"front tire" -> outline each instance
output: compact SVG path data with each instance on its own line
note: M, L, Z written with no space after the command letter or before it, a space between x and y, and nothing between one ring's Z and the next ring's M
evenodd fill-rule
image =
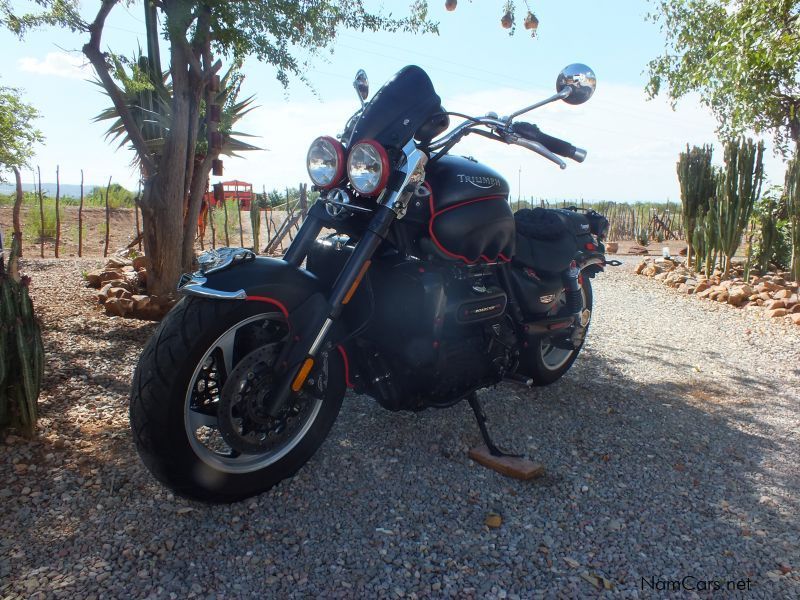
M559 379L569 370L581 351L584 342L577 348L567 349L559 347L553 344L551 339L543 337L532 343L521 357L519 371L525 375L532 378L534 386L544 386L552 384ZM593 300L590 278L584 276L582 285L583 305L582 311L589 310L589 319L591 319L592 304ZM589 322L586 326L588 334Z
M320 371L309 376L309 384L315 384L314 389L303 389L278 428L243 433L256 436L256 442L264 445L264 451L240 452L230 446L221 432L218 410L226 378L236 371L236 366L255 351L284 343L289 330L285 317L271 305L257 302L219 301L189 297L184 299L169 313L145 347L134 375L130 407L130 422L137 451L150 472L162 483L181 496L208 502L232 502L264 492L293 475L309 460L325 439L339 412L346 389L344 369L339 353L334 351L320 356Z

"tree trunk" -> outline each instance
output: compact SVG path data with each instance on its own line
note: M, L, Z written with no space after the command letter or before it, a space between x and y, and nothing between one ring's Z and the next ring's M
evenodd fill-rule
M189 265L184 265L183 256L185 205L187 198L187 158L193 161L193 154L189 157L189 146L187 142L193 129L190 122L193 115L193 92L189 74L188 61L184 47L173 38L171 45L171 72L173 91L171 127L155 174L146 181L141 203L144 237L145 253L149 260L147 287L150 294L160 296L173 296L181 275Z
M148 293L159 296L169 296L175 293L176 286L183 271L181 256L182 238L182 202L183 186L182 177L163 178L160 174L146 180L141 202L144 251L149 260L147 283ZM169 201L177 197L178 201Z

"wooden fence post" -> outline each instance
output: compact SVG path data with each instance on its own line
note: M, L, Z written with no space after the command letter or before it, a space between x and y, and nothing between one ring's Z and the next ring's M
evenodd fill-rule
M82 219L82 213L84 202L84 173L82 169L81 170L80 197L78 213L78 257L82 257L83 222ZM138 229L137 234L138 236Z
M240 247L244 247L243 234L243 229L241 213L242 211L241 200L238 193L238 183L235 187L235 198L237 206L238 220L240 236Z
M41 174L40 167L37 166L38 178L38 193L40 216L40 257L44 259L44 220L43 199L41 179Z
M59 251L61 227L60 218L60 169L57 164L56 175L56 196L55 200L56 220L55 256L55 258L59 258Z
M110 230L110 220L109 203L109 199L108 199L111 181L111 177L109 177L105 195L105 222L106 226L105 237L104 252L103 254L104 258L107 257L108 253Z

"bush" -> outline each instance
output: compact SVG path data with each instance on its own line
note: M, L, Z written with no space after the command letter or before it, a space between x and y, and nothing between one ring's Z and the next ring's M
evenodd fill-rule
M230 200L226 202L227 206L228 222L227 230L228 238L228 243L235 246L239 236L239 230L238 225L239 219L237 214L238 208L238 204L236 200ZM220 205L210 208L210 217L213 221L215 233L216 245L226 244L225 227L225 209Z
M28 209L23 218L23 236L30 241L35 242L39 242L41 237L45 239L54 239L56 235L56 215L55 200L50 198L45 197L42 204L44 220L44 226L42 230L41 225L42 221L38 204L38 199L35 205L28 203Z
M109 208L133 208L135 205L135 194L117 183L112 183L109 189L108 198ZM106 187L94 187L89 194L85 196L84 206L105 207L105 199Z

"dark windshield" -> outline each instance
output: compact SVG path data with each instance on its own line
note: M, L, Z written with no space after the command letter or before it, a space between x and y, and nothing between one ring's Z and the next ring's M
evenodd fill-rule
M363 139L374 139L387 148L401 148L410 140L431 115L439 111L441 100L434 90L431 80L422 68L411 65L403 68L379 90L365 108L353 131L349 142L350 146Z

